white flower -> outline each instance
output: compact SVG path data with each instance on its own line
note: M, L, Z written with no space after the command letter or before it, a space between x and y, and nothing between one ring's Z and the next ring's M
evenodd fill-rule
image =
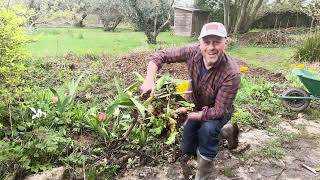
M41 118L42 116L46 117L47 113L42 111L41 109L36 110L35 108L30 108L30 109L34 114L32 117L32 119Z

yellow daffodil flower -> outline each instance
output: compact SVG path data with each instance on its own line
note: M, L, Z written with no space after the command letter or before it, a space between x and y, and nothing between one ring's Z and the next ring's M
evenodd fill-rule
M240 72L244 72L249 70L249 68L244 66L243 66L241 67L240 68Z
M305 68L304 64L298 64L296 67L296 68L301 69Z
M293 68L291 69L296 68L297 64L290 64L290 68Z
M310 67L309 70L310 71L314 72L315 71L315 67Z
M176 92L184 92L188 90L189 85L190 81L183 81L185 82L178 83L176 86Z

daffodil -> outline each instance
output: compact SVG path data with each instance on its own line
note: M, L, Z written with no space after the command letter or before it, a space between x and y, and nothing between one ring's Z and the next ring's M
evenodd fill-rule
M305 68L304 64L298 64L296 67L296 68L301 69Z
M309 70L310 71L314 72L315 71L315 67L310 67Z
M296 68L297 64L290 64L290 68L293 68L291 69Z
M243 66L241 67L240 68L240 72L244 72L249 70L249 68L244 66Z
M185 81L183 82L182 82L176 85L176 92L186 92L188 89L190 81Z

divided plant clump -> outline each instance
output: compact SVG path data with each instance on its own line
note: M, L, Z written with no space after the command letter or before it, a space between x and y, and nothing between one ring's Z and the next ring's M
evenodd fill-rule
M124 133L122 138L127 139L132 131L134 135L139 135L135 138L140 146L142 146L152 138L165 138L165 144L169 145L174 143L181 123L185 120L187 111L192 111L194 105L188 102L181 96L185 92L177 92L176 85L183 81L174 79L167 74L159 78L156 82L156 89L155 94L149 97L144 97L140 96L138 89L144 80L142 76L136 73L138 80L125 89L121 89L120 85L116 82L117 91L118 93L115 97L109 104L106 110L107 119L119 119L119 116L125 117L129 115L133 118L126 132ZM136 127L134 131L131 130Z

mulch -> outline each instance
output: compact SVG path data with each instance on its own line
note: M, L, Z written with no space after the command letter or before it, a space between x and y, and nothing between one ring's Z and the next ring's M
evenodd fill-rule
M112 62L110 67L114 69L118 72L127 76L131 77L129 73L136 71L145 77L148 60L148 58L153 52L141 52L139 53L134 53L124 56L116 58L116 60ZM254 68L249 65L243 61L239 60L238 61L239 66L244 66L249 67L249 71L242 72L250 77L257 78L263 78L266 80L271 82L282 83L286 82L285 76L281 73L275 73L268 70L260 67L258 68ZM189 77L187 67L184 63L178 63L174 64L164 64L160 72L161 73L170 73L174 77L180 79L188 79Z

